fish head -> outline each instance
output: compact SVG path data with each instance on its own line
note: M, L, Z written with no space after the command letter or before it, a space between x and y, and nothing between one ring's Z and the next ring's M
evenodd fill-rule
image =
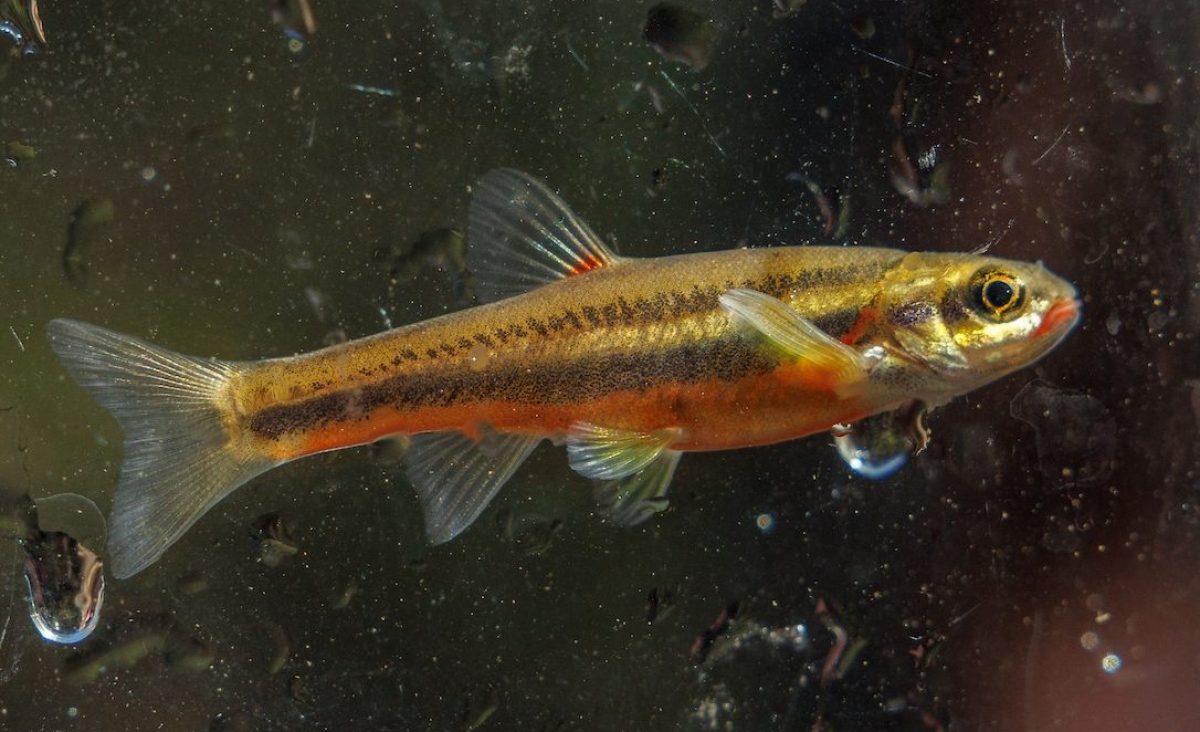
M907 256L889 272L880 295L884 329L902 357L934 372L949 391L958 393L991 381L1035 362L1055 347L1069 333L1080 318L1081 307L1074 285L1044 268L1042 264L963 254L913 254Z

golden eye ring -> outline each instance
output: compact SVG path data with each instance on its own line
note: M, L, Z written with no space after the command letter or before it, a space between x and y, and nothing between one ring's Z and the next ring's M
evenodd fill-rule
M1021 282L1007 273L993 270L981 272L976 275L972 290L972 300L977 310L996 319L1001 319L1018 311L1025 302L1025 288Z

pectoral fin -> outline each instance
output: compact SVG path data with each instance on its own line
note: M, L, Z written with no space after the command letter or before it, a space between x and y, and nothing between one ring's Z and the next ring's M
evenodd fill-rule
M869 358L821 330L778 298L751 289L732 289L720 296L719 301L735 322L763 340L770 347L778 351L783 358L797 362L814 382L827 385L831 389L839 392L865 380L873 363Z

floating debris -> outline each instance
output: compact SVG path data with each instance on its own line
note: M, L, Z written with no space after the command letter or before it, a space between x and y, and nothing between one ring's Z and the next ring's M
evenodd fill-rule
M268 674L273 676L279 673L284 668L290 655L290 642L283 628L278 625L271 624L271 637L273 650L268 665Z
M18 55L32 55L46 50L47 42L38 6L38 0L31 0L27 3L23 0L0 0L0 36L7 37L11 40Z
M667 110L661 94L655 86L640 80L630 84L629 90L618 99L617 110L623 113L629 110L637 99L643 95L647 96L653 108L658 114L664 114Z
M822 687L826 686L832 681L842 679L851 665L866 644L865 639L858 638L851 643L849 635L843 626L837 622L824 599L819 599L815 611L818 617L826 628L834 637L834 642L827 654L821 669L820 682Z
M237 136L237 131L231 122L216 122L196 126L189 129L185 137L186 141L191 144L220 143L226 143L235 140Z
M818 183L799 171L786 174L785 181L802 183L813 196L823 223L823 233L828 236L839 239L845 236L849 228L850 210L850 201L849 196L843 196L835 189L831 189L828 194ZM835 205L838 210L835 217Z
M686 8L668 3L661 3L652 7L648 12L643 32L644 39L666 60L687 65L696 71L701 71L710 63L719 34L717 26L706 16Z
M78 286L82 286L85 282L88 270L84 255L91 243L99 237L102 229L114 219L114 206L112 200L106 197L91 198L76 207L69 218L67 241L62 257L62 264L67 280Z
M498 690L494 687L489 686L485 696L470 703L464 715L464 732L473 732L483 727L499 709L500 701Z
M339 610L347 608L358 591L359 587L357 577L351 576L341 584L340 588L333 596L330 601L330 608Z
M692 662L699 664L704 662L707 658L715 641L729 629L731 623L737 618L740 608L739 603L735 601L724 607L713 623L698 636L694 640L690 647L689 656Z
M1059 389L1035 380L1024 387L1013 399L1010 405L1010 415L1033 427L1040 470L1049 485L1057 488L1093 486L1101 483L1112 474L1118 439L1116 421L1101 401L1087 394Z
M260 553L260 561L267 567L277 567L287 559L297 554L300 550L298 544L291 535L290 529L278 513L267 513L256 519L253 525L253 536L259 541Z
M314 697L304 677L297 675L293 675L289 680L289 694L294 701L301 703L308 704L313 702Z
M216 659L216 653L207 643L193 636L173 618L164 614L153 615L148 618L140 615L123 617L120 622L108 625L103 638L67 659L64 664L63 677L75 683L94 682L107 672L120 668L130 668L145 659L156 656L171 670L197 671L209 668Z
M5 142L0 145L0 157L8 167L15 169L32 160L37 157L37 151L31 146L18 142Z
M925 407L923 403L914 401L898 410L869 417L847 426L838 426L832 431L838 453L853 472L865 478L876 480L885 478L893 474L907 462L909 455L920 453L928 442L928 433L923 424Z
M497 517L503 538L514 545L523 555L532 556L543 554L550 546L564 525L560 519L547 517L534 513L517 514L510 509L505 508Z
M344 85L347 89L361 93L372 95L390 97L400 97L399 91L393 89L355 83L348 83Z
M778 627L771 627L760 622L743 620L737 623L737 627L717 641L708 655L705 662L709 667L726 662L742 652L751 648L770 651L785 651L789 653L798 653L809 649L810 641L807 626L801 622Z
M947 162L937 162L936 149L931 149L920 157L920 167L914 167L908 156L907 148L902 137L896 137L892 147L894 165L892 179L895 189L915 205L924 206L943 204L950 200L951 194L949 173L951 168Z
M201 572L190 572L180 577L176 582L176 587L177 591L184 595L191 596L197 595L206 592L209 586L208 580Z
M793 15L806 5L807 0L773 0L772 5L772 16L777 19L789 17Z
M23 552L23 566L30 617L35 628L46 641L63 644L75 644L87 638L96 628L103 603L104 588L103 561L89 546L101 546L104 538L104 520L98 509L89 499L73 494L61 494L35 502L26 495L6 496L0 521L0 532L15 539Z
M668 588L656 588L650 590L647 597L647 603L645 615L646 623L651 625L662 621L672 613L675 608L675 597L673 591Z
M865 13L856 16L851 19L850 23L852 31L860 38L866 40L873 38L876 33L876 25L871 15Z
M460 304L470 303L474 298L474 277L467 268L466 257L466 241L462 232L454 228L437 228L423 232L415 241L405 246L378 250L375 255L376 260L389 263L389 292L397 286L412 279L426 267L433 267L449 275L455 300Z
M289 51L295 54L303 52L307 47L316 30L316 22L310 3L306 0L272 0L271 13L272 22L280 28L286 38Z
M772 535L777 527L778 521L774 513L767 511L754 515L754 524L756 529L761 533L765 535Z

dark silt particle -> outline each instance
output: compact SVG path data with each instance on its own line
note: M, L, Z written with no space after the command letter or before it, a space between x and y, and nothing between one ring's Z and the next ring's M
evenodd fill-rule
M0 144L0 158L7 167L16 169L37 157L37 153L36 149L29 145L18 142L5 142Z
M74 209L69 218L67 240L62 256L62 264L65 275L70 282L78 286L85 284L88 271L86 255L92 243L102 237L103 229L114 219L114 206L112 200L106 197L97 197L86 200Z
M720 31L709 18L692 10L669 3L659 3L649 10L643 32L644 39L664 58L670 61L687 65L696 71L702 70L710 63Z
M291 534L291 529L280 515L276 513L266 513L257 518L252 527L252 535L259 541L260 561L267 567L276 567L300 551L299 545Z
M785 18L793 15L806 5L807 0L773 0L772 15L776 18Z
M466 263L466 241L462 232L454 228L444 227L423 231L416 240L405 245L382 248L375 253L375 261L387 264L391 288L405 285L426 268L433 268L448 273L455 300L461 304L469 304L474 298L474 278Z
M1050 487L1057 488L1094 486L1111 476L1117 441L1116 423L1109 411L1099 399L1086 394L1056 388L1036 380L1027 385L1014 397L1010 406L1011 415L1034 428L1040 471Z

